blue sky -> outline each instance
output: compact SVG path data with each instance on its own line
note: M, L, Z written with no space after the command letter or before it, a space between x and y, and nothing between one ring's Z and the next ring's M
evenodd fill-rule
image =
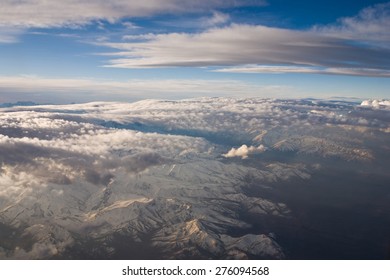
M131 101L146 98L173 99L206 96L267 97L304 97L327 98L331 97L384 98L389 97L390 81L390 2L380 1L342 1L220 0L198 1L181 0L105 1L67 0L57 1L29 0L21 1L1 0L0 9L0 102L12 102L20 100L30 100L43 103L61 103L109 100Z

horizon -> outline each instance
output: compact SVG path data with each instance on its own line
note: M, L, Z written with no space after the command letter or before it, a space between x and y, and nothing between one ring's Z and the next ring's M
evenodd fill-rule
M169 99L173 100L202 97L269 98L309 98L328 99L332 97L366 99L388 99L390 84L390 39L387 27L390 23L390 2L382 1L322 1L314 3L307 1L288 3L279 0L239 1L216 1L201 2L166 0L156 2L151 0L140 3L132 1L111 1L107 3L99 0L92 3L85 1L63 1L52 4L42 1L3 1L0 15L0 104L25 100L40 103L66 104L99 101L119 101L132 102L144 99Z
M389 173L390 101L356 103L337 101L210 98L177 101L142 101L135 103L100 103L0 108L0 259L101 259L105 260L162 259L241 259L331 260L350 259L385 259L389 257Z
M314 273L330 270L328 261L349 260L382 260L390 258L390 137L390 0L345 1L219 0L61 0L1 0L0 5L0 260L122 260L132 267L142 260L155 260L149 267L161 266L160 260L237 260L225 271L213 273L210 262L205 264L207 275L247 277L267 275L271 269L265 261L258 270L247 260L319 260L319 268L311 267ZM364 265L363 276L381 268ZM58 272L42 269L41 276L53 276ZM272 265L272 277L277 276L277 268ZM111 278L102 272L96 278Z
M0 108L9 107L23 107L46 106L66 106L99 103L115 103L119 103L128 104L141 102L146 101L170 102L191 101L200 101L205 98L212 100L217 99L222 100L226 99L235 100L259 100L282 101L312 101L337 102L354 103L359 106L366 106L361 103L368 102L383 102L383 101L387 103L388 99L382 98L377 99L373 98L361 98L349 96L349 97L332 96L325 98L301 97L284 97L280 98L274 97L246 97L224 96L199 96L197 97L193 97L178 99L146 98L142 99L126 100L125 101L115 100L110 101L104 100L98 100L79 102L70 101L67 103L48 103L50 102L42 103L36 102L29 100L18 100L10 102L0 102Z

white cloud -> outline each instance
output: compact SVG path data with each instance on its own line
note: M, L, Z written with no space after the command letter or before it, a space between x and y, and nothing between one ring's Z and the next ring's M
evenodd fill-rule
M390 26L390 2L388 2L368 7L360 11L360 13L353 17L349 17L341 18L336 24L325 26L317 26L313 28L313 30L329 35L344 39L346 38L354 40L359 40L363 39L367 43L381 46L388 49L390 41L390 35L388 31L388 26Z
M261 153L265 151L266 149L263 145L257 146L259 147L251 146L248 147L249 146L245 145L245 144L238 148L233 148L227 153L222 155L227 158L237 157L241 157L243 159L249 158L248 157L249 155L254 154Z
M126 27L128 29L139 29L140 27L135 24L131 22L127 21L128 22L123 22L122 25Z
M162 26L175 29L178 27L191 30L203 30L208 28L219 27L227 25L231 20L230 15L216 10L210 12L205 15L193 15L181 17L177 17L170 19L164 19L163 21L159 21L159 24ZM152 37L148 39L153 39Z
M247 66L230 67L218 69L214 70L214 72L239 73L266 73L271 74L294 73L317 74L351 75L352 76L362 76L385 77L390 77L390 70L371 69L361 68L333 68L298 66L283 66L261 65L245 65Z
M228 27L211 29L202 33L194 34L181 33L159 34L149 41L134 43L106 43L102 45L122 50L120 54L125 58L111 60L109 66L128 68L168 66L199 66L232 65L255 62L257 60L262 60L269 63L277 63L279 59L285 60L279 55L283 54L279 49L270 49L274 47L278 48L282 47L286 49L286 55L293 55L294 47L288 47L289 51L282 45L289 42L308 41L308 35L303 32L294 32L287 30L259 26L239 25L235 24ZM272 53L277 52L277 56Z
M139 41L122 43L108 42L100 44L120 51L109 54L120 57L108 61L106 67L129 68L174 67L190 66L195 67L205 67L209 66L224 67L232 66L234 69L224 68L219 71L232 72L301 73L340 74L348 75L388 77L390 61L389 35L387 28L390 22L389 18L390 3L365 9L357 17L341 20L337 25L327 26L317 26L307 30L296 30L255 25L233 24L223 27L215 27L199 33L183 33L153 34L153 36L138 36ZM216 22L226 22L227 19L217 14L213 17ZM255 67L247 67L253 64Z
M91 21L104 20L111 22L115 22L122 18L133 17L141 17L164 13L187 13L205 11L212 9L239 6L253 6L266 5L265 1L243 0L244 1L227 0L214 0L202 1L180 0L148 0L138 1L116 0L111 1L97 0L93 1L83 0L68 0L56 1L34 0L15 1L13 0L4 0L1 2L0 17L0 26L35 27L43 28L52 27L76 27L90 23Z
M91 79L76 79L48 78L32 76L0 76L0 88L5 92L2 97L12 100L18 92L23 95L22 100L33 100L37 98L39 102L58 102L58 100L63 100L68 103L77 100L87 101L100 100L133 100L151 98L165 98L174 99L197 95L202 96L238 96L244 94L247 96L282 96L288 91L289 95L294 94L294 89L290 87L275 85L267 85L263 86L235 80L204 80L196 79L190 80L186 79L146 80L137 79L125 81L119 81ZM7 91L13 92L7 96ZM52 93L57 93L54 98Z
M362 45L357 45L348 44L342 40L326 35L312 31L299 31L261 26L241 25L234 24L227 27L210 29L204 32L195 34L181 33L158 34L143 42L115 43L102 43L102 45L120 50L116 55L123 57L110 60L106 67L133 68L195 66L232 66L253 64L260 65L268 65L278 67L284 67L283 71L293 72L302 67L301 72L317 72L335 74L343 73L350 74L388 75L388 50L382 49L375 49ZM261 71L273 71L274 69L262 66ZM321 67L326 69L321 71Z
M137 40L150 40L156 38L157 34L153 33L145 33L147 34L130 35L125 35L121 38L124 40L130 40L128 41Z
M192 147L199 151L208 149L207 145L203 140L194 138L188 138L184 136L173 136L167 135L163 137L153 133L148 133L136 132L132 130L119 130L105 129L98 127L91 128L91 127L82 123L64 135L57 136L55 131L55 127L47 128L46 133L56 135L50 139L27 135L19 135L12 137L5 136L0 133L0 145L15 148L15 151L26 149L26 154L28 146L33 154L46 149L56 149L66 152L88 156L94 156L109 157L112 153L114 154L118 151L133 151L128 153L131 154L158 151L160 154L173 157L180 154L184 151L189 151ZM59 127L61 131L65 131L68 126L66 123ZM42 124L40 128L32 126L30 129L33 131L45 128ZM24 114L18 114L17 118L29 116ZM24 129L25 125L22 123L18 127ZM38 150L32 148L32 147L42 148ZM28 118L23 121L29 123ZM46 119L41 121L45 123Z
M50 105L4 108L0 108L0 208L3 224L18 227L15 237L32 238L34 245L21 251L14 248L0 249L0 257L7 258L48 258L73 243L72 233L89 234L94 228L94 237L106 236L124 226L134 229L134 236L160 229L181 228L182 223L194 218L216 225L238 226L237 210L264 215L286 215L290 213L286 205L246 195L240 188L249 182L267 184L297 178L308 179L312 169L324 168L316 164L324 157L352 160L370 159L376 164L373 156L387 151L385 132L389 131L389 116L382 111L359 107L356 103L325 100L290 100L247 98L204 98L175 101L145 100L133 103L107 102L95 102L86 104ZM228 151L224 156L246 158L267 149L272 150L265 159L254 165L221 160L221 154ZM285 163L284 151L311 154L312 158L296 156L293 163ZM343 129L347 126L366 129ZM273 158L276 149L280 154Z
M4 27L0 26L0 43L14 43L18 41L18 38L21 33L22 33L22 29L18 28L10 27Z
M38 186L45 188L45 183L40 180L32 174L26 172L22 172L14 170L14 168L7 166L1 166L0 173L0 198L6 198L13 197L17 199L18 196L22 194L26 195L32 192L34 188ZM0 207L3 206L0 202Z
M213 12L212 17L208 18L203 18L201 24L205 27L212 27L227 23L230 20L230 16L227 14L219 12Z
M216 157L226 151L228 147L237 146L222 155L227 158L234 157L246 158L253 154L265 152L265 146L280 150L290 150L324 156L336 156L347 159L365 158L370 156L370 152L364 148L358 139L362 139L364 133L373 137L372 133L368 134L363 131L387 130L388 122L383 116L378 119L371 110L355 110L351 108L341 109L333 104L326 106L317 103L299 102L291 100L209 98L176 101L145 100L133 103L114 103L96 102L85 104L57 106L53 105L7 108L0 109L0 162L5 166L14 166L16 172L20 169L39 177L46 177L55 182L66 182L78 177L85 177L92 182L106 182L109 174L98 175L99 170L113 170L125 165L129 172L139 172L151 166L161 164L168 160L181 160L194 157L199 158ZM342 128L347 125L358 130L346 130ZM330 131L323 140L324 130ZM52 176L44 175L48 169ZM91 172L92 166L96 173Z
M375 100L366 100L362 101L361 106L377 108L381 108L390 109L390 100L377 100L373 99Z

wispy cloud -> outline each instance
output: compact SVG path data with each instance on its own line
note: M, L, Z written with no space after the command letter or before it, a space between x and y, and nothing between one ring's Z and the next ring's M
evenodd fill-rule
M176 18L160 20L158 23L159 25L170 28L183 28L191 30L204 30L208 28L211 28L225 26L231 21L230 15L219 11L213 11L205 15L199 16L198 14L194 16L189 16L187 15Z
M263 73L272 74L295 73L313 74L346 75L356 76L379 77L390 77L390 70L371 69L363 68L335 68L327 67L329 68L321 67L293 66L252 65L245 65L247 66L232 67L224 68L213 70L215 72L238 73Z
M316 26L308 30L296 30L254 25L232 24L226 27L212 28L199 33L178 33L160 34L138 38L142 41L119 43L105 43L104 46L119 50L116 54L119 58L109 60L106 66L122 68L175 67L187 66L192 67L223 66L237 67L229 72L311 73L338 74L388 77L390 68L390 59L389 36L387 30L389 19L390 4L384 4L365 9L357 17L341 19L337 25L320 27ZM256 69L246 67L250 64L256 65Z
M123 22L122 25L126 27L128 29L137 29L141 27L131 22L127 21L128 22Z
M83 0L70 0L56 1L34 0L17 1L9 0L5 0L1 2L0 17L0 26L35 27L43 28L52 27L75 27L86 24L96 20L105 20L110 22L114 22L123 18L148 16L165 13L186 13L208 11L211 9L244 6L259 6L267 4L262 0L258 1L250 0L237 1L233 0L216 0L202 1L180 0L149 0L137 1L115 0L111 1L97 0L93 1Z
M131 35L124 35L122 38L122 39L128 41L126 40L133 41L150 40L156 38L157 34L151 33L143 33L145 34Z
M148 98L185 98L196 95L203 96L238 96L241 94L246 94L246 96L264 96L269 95L276 96L280 96L288 92L292 95L293 89L290 87L275 85L258 85L235 80L204 80L198 79L188 80L184 79L146 80L136 79L125 81L118 81L81 78L80 79L48 78L33 76L0 76L0 89L5 92L0 99L0 102L6 102L1 100L7 98L12 100L12 96L7 96L6 91L12 92L13 97L17 93L24 94L24 100L32 100L34 96L37 92L41 103L45 95L52 100L54 92L56 100L73 101L74 95L77 95L78 100L88 101L99 100L134 100Z
M316 26L312 29L331 36L345 39L360 40L364 39L364 42L368 44L378 45L382 47L388 48L390 41L390 34L387 27L390 26L390 2L379 4L361 10L359 14L353 17L348 17L342 18L335 24L324 26Z
M0 26L0 43L14 43L18 41L18 38L22 32L22 29L13 27L4 27Z
M230 16L227 14L219 12L213 12L212 16L208 18L204 18L200 19L203 21L203 26L208 27L212 27L227 23L230 20Z

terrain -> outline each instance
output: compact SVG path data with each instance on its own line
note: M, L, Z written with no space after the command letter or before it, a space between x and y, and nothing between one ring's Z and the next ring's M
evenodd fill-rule
M175 101L147 100L132 103L96 102L83 104L14 106L10 103L0 109L0 258L5 259L351 259L381 259L390 257L390 176L388 172L390 149L390 106L387 100L368 100L361 102L338 100L296 99L286 100L270 99L199 98Z

